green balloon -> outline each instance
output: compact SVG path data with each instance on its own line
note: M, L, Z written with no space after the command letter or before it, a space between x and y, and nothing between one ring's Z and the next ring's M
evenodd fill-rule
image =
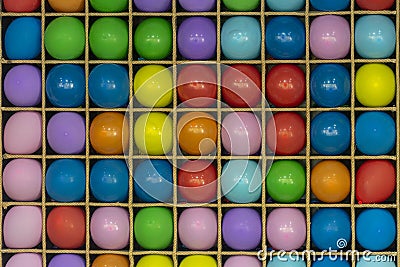
M139 55L145 59L154 60L159 60L164 59L170 55L172 50L172 28L171 23L166 20L162 18L148 18L141 22L138 26L135 32L134 37L134 43L136 50Z
M103 17L95 21L91 27L89 34L89 43L91 50L96 57L100 59L116 60L121 59L126 59L128 51L128 27L127 23L123 20L119 18L113 17Z
M75 59L79 57L83 54L85 46L85 31L83 23L79 19L72 17L59 17L50 22L45 31L44 40L45 47L47 51L53 58L61 60L68 60Z
M126 11L128 7L128 0L90 0L91 5L96 11L101 12L110 12L108 13Z
M268 193L275 201L282 203L292 203L297 201L303 196L305 192L306 182L306 177L304 167L298 162L294 160L281 160L273 163L266 178L266 185Z
M134 225L134 230L135 238L138 243L142 248L150 250L162 250L167 248L172 244L173 236L173 216L171 210L164 207L150 207L141 209L137 214L135 218Z
M256 9L260 4L260 0L223 0L224 5L230 10L233 11L252 11Z

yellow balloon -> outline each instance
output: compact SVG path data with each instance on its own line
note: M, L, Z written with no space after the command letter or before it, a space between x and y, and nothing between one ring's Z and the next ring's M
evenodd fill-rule
M142 153L150 155L163 155L171 151L173 143L173 123L171 118L165 114L161 112L151 112L142 114L136 121L134 128L134 138L136 145L140 151Z
M165 107L169 105L172 101L173 95L173 81L171 71L165 67L160 65L147 65L138 70L134 78L134 90L135 96L138 102L142 105L146 107Z
M217 263L215 259L213 257L205 255L190 255L192 256L188 256L183 259L179 266L182 267L217 267Z
M386 106L392 102L395 96L395 76L391 68L384 64L373 63L371 64L366 64L359 68L356 74L356 80L355 89L357 100L363 105L369 107L381 107Z
M162 255L147 255L143 257L137 262L136 267L173 267L173 262L170 257Z

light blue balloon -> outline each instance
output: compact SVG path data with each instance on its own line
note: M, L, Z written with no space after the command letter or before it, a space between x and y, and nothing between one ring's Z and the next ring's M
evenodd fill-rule
M222 171L221 180L222 193L226 198L232 202L237 203L249 203L257 201L261 196L261 187L262 181L261 174L261 170L259 166L255 161L249 160L231 160L225 164Z
M362 256L356 265L356 267L395 267L396 265L394 261L393 262L393 257L392 257L385 255L373 255L367 256L369 255L366 255Z
M391 56L394 52L396 44L396 33L395 26L392 20L386 16L382 15L367 15L363 16L356 21L355 28L355 47L357 52L361 57L366 58L371 58L375 59L382 58L387 58Z
M303 9L303 8L305 4L305 0L283 0L285 1L279 0L266 0L266 2L269 8L270 9L274 11L286 12L289 11L297 11Z
M273 257L271 261L268 262L267 267L306 267L306 264L304 260L302 259L300 254L298 255L290 254L292 255L277 256Z
M318 257L315 262L312 263L312 267L350 267L350 263L348 262L344 259L340 259L340 256L336 256L336 257L332 255L333 256L326 256L321 259L321 257Z
M222 51L225 57L229 59L238 60L249 60L257 58L260 56L261 48L261 28L259 20L252 17L246 16L235 16L230 18L223 24L221 32L221 45Z

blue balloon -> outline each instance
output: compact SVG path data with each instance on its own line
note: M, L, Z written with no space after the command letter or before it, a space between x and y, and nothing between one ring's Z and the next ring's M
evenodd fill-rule
M345 250L351 238L351 225L350 216L343 209L337 208L321 208L313 214L311 221L311 239L315 246L322 250Z
M396 45L396 31L394 23L391 19L386 16L382 15L367 15L361 17L356 21L355 28L355 47L357 52L361 57L366 58L378 59L381 58L388 58L394 53Z
M350 263L348 262L344 259L340 259L340 256L336 256L336 257L332 255L333 256L325 256L321 259L322 258L318 258L314 263L313 261L312 267L350 267Z
M17 60L28 60L37 58L40 54L41 50L41 22L38 18L28 17L20 17L12 21L6 30L4 43L5 49L5 53L8 59Z
M348 8L350 4L350 0L310 0L310 2L313 8L317 10L324 11L337 11L344 10Z
M99 201L104 202L123 202L127 200L128 196L129 178L129 174L127 166L125 161L121 160L111 159L97 161L93 166L90 173L90 186L91 192L95 198Z
M385 255L372 255L368 256L365 256L361 258L360 259L356 265L356 267L395 267L396 265L393 256Z
M259 20L252 17L246 16L235 16L226 20L222 27L221 34L221 48L223 53L225 57L229 59L244 60L249 60L258 58L260 56L261 48L261 28Z
M305 30L305 26L303 22L299 19L293 16L278 16L271 19L268 23L266 27L266 48L269 55L276 59L298 59L304 57L305 53L306 39Z
M346 151L349 148L351 139L351 128L349 119L343 114L339 112L322 112L313 119L311 123L311 145L314 150L318 153L324 155L339 155Z
M80 201L84 198L85 194L86 182L85 170L85 166L83 162L77 159L61 159L57 160L50 164L47 171L45 180L46 191L50 198L55 201L62 202L71 202Z
M284 0L286 1L278 0L266 0L266 2L269 8L274 11L284 12L296 11L303 9L305 5L305 0Z
M375 208L373 209L366 209L360 213L356 220L356 239L359 244L365 249L373 251L381 251L387 249L395 241L396 237L396 224L395 220L393 216L388 210L384 209Z
M358 117L356 121L355 132L356 146L358 150L364 154L369 155L383 155L389 153L394 147L396 140L396 130L395 123L392 117L386 113L382 112L367 112L363 113Z
M337 64L320 64L311 72L310 89L312 99L316 102L316 104L322 107L338 107L343 105L349 100L351 92L351 78L348 70L344 66Z
M50 70L47 76L46 81L46 94L49 101L56 107L62 107L66 108L73 107L78 107L84 104L85 98L85 90L86 86L85 79L85 75L84 71L82 67L78 65L66 64L62 64L54 67Z
M94 68L91 72L89 76L89 95L94 104L100 107L105 108L113 108L122 107L128 103L130 90L129 85L129 78L127 70L123 67L119 65L113 64L100 64Z
M230 201L236 203L247 203L256 202L261 196L261 191L262 177L261 170L259 166L255 161L249 160L230 160L224 165L221 176L221 182L222 194Z
M267 267L306 267L306 263L305 262L301 257L299 254L297 259L297 255L285 255L283 256L275 256L268 262Z
M135 194L141 201L150 203L159 202L169 203L172 201L173 193L173 182L172 167L170 163L166 160L145 160L138 165L135 170L134 175L134 186Z

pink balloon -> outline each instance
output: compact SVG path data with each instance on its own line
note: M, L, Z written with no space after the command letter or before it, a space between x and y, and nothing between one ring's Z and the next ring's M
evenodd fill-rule
M267 219L267 238L269 243L274 249L279 250L283 250L287 251L299 249L304 243L306 238L306 222L304 214L298 209L294 208L277 208L272 211L269 215Z
M38 267L42 267L42 257L40 254L30 253L20 253L13 255L8 261L5 266L6 267L19 267L23 266Z
M4 220L3 230L4 240L4 244L9 248L16 248L20 249L25 248L33 248L37 246L41 242L42 236L42 213L40 208L35 206L15 206L10 209L7 213Z
M256 153L260 149L261 145L261 126L260 122L258 118L255 114L248 112L234 112L227 115L224 119L222 123L222 143L224 147L230 154L235 155L251 155Z
M348 21L344 18L340 16L332 15L327 15L323 16L319 16L312 21L310 28L310 47L312 52L317 58L326 59L340 59L346 57L350 50L350 27Z
M262 265L261 261L257 258L253 256L232 256L228 258L224 264L224 267L244 267L242 266L251 267L261 267Z
M206 208L190 208L184 210L181 214L179 218L178 227L179 238L183 245L189 249L194 250L207 250L211 248L216 244L217 238L217 214L212 209Z
M41 147L42 143L42 118L39 112L22 111L14 113L8 120L5 126L4 131L4 148L7 153L14 154L31 154L37 151Z
M92 216L90 224L90 231L92 239L97 246L103 249L107 249L116 250L125 248L128 245L129 239L130 228L129 223L129 217L128 213L125 209L118 207L102 207L95 210Z
M3 174L3 184L4 190L8 197L16 201L34 201L41 197L42 177L42 166L40 162L36 160L32 159L15 159L8 163L4 169Z

